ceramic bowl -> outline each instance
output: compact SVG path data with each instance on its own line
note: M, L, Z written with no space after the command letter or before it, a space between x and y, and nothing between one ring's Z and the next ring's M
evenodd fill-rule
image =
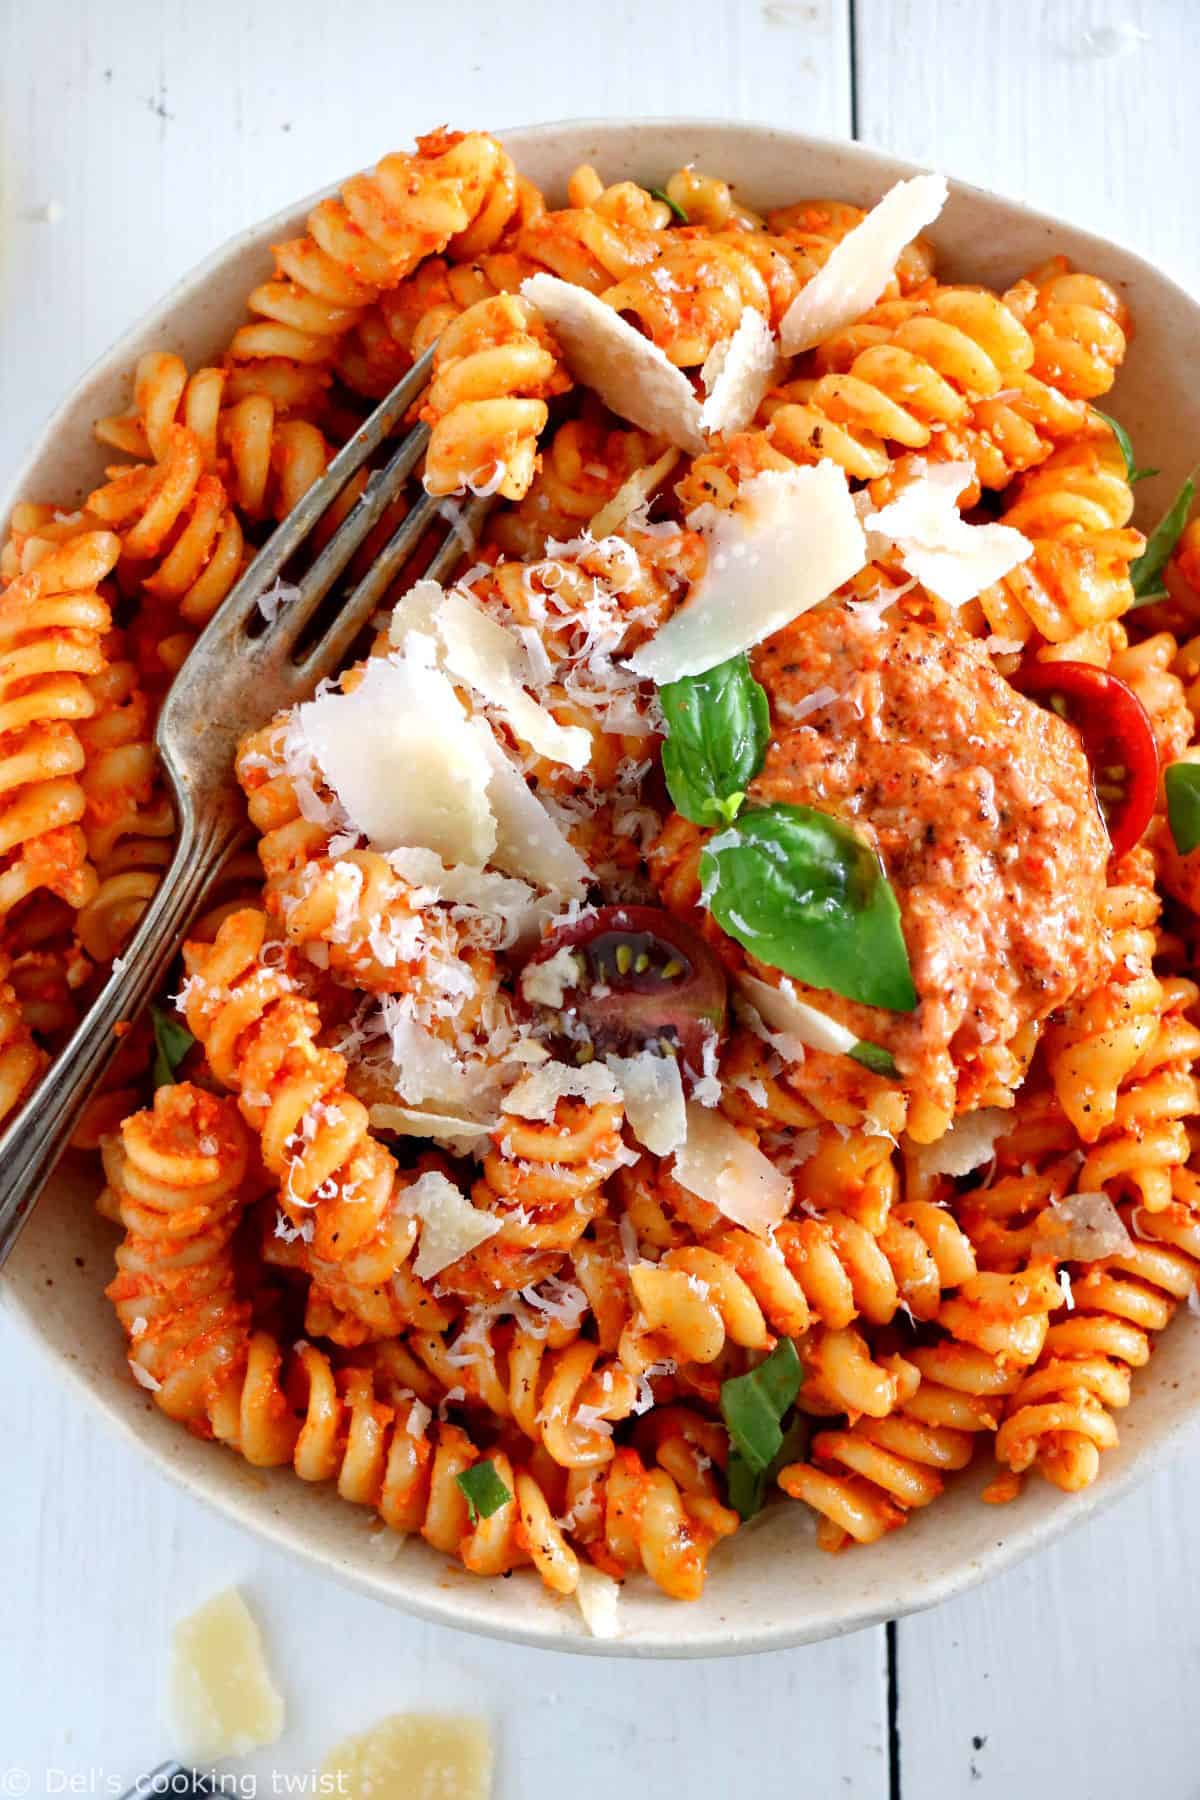
M42 1346L47 1356L130 1441L130 1456L145 1455L182 1486L309 1564L413 1613L471 1631L558 1649L630 1656L699 1656L756 1651L826 1638L937 1603L1017 1561L1114 1500L1163 1461L1200 1406L1200 1334L1180 1320L1136 1379L1134 1404L1121 1416L1121 1446L1106 1456L1100 1481L1072 1498L1035 1479L1018 1502L1002 1509L980 1504L979 1492L993 1465L986 1454L933 1505L876 1547L829 1557L816 1549L811 1515L798 1504L775 1505L715 1554L704 1597L692 1605L671 1602L640 1577L624 1585L621 1639L605 1642L588 1637L574 1604L553 1599L530 1573L512 1580L480 1581L412 1539L393 1560L381 1556L368 1515L282 1471L259 1472L221 1448L200 1442L160 1414L128 1376L120 1330L102 1290L113 1269L114 1230L94 1214L95 1175L64 1169L52 1180L2 1280L8 1304ZM1138 328L1112 402L1136 442L1140 460L1164 473L1138 490L1142 512L1153 519L1200 447L1200 389L1182 377L1200 335L1200 307L1172 282L1132 253L1005 199L953 182L951 199L933 232L941 275L1000 288L1058 251L1117 286L1134 309ZM510 133L506 140L521 169L561 205L567 173L581 161L596 164L607 182L629 177L655 185L685 162L728 178L759 209L807 196L833 196L868 205L912 167L867 149L759 126L699 121L558 123ZM269 266L268 246L300 231L314 197L237 236L189 275L97 364L56 412L3 500L4 519L18 496L67 503L95 483L103 460L90 438L93 420L127 405L132 368L141 352L165 346L195 366L219 351L243 316L245 297Z

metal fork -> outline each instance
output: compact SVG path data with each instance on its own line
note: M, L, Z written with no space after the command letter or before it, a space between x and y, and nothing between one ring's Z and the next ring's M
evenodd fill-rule
M383 468L371 474L360 497L297 584L300 591L265 628L252 635L250 625L263 622L258 602L349 481L399 423L430 375L431 347L334 457L325 473L269 539L198 639L166 697L156 728L156 747L175 802L178 833L174 858L129 944L96 1000L40 1084L0 1135L0 1267L4 1263L41 1188L70 1137L86 1099L117 1048L117 1024L137 1016L158 987L209 884L248 830L232 771L238 741L278 711L308 696L319 679L336 670L379 602L445 503L423 494L324 630L301 649L300 641L326 595L415 469L429 438L428 426L418 425L404 436ZM478 497L463 507L426 572L436 580L447 576L473 541L492 502Z

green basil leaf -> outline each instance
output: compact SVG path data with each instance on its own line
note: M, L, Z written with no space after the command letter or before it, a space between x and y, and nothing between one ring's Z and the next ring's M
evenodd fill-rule
M491 1461L479 1461L456 1476L457 1484L467 1500L470 1522L474 1525L479 1517L488 1518L512 1498L511 1492L500 1478Z
M1170 507L1149 536L1146 549L1130 566L1130 578L1138 604L1147 604L1165 595L1166 590L1161 580L1161 575L1185 527L1194 500L1196 471L1194 469L1182 485Z
M859 1002L896 1011L911 1012L918 1004L895 896L876 854L843 822L811 808L780 803L745 811L732 827L707 841L700 863L701 898L724 929L759 960L815 988L829 990Z
M197 1040L173 1013L152 1004L150 1010L156 1051L153 1069L153 1083L155 1088L175 1084L179 1067Z
M679 812L695 824L729 823L741 806L746 787L762 766L771 727L767 694L752 675L744 652L700 675L687 677L666 685L659 691L667 734L662 751L662 767L672 801Z
M1096 407L1091 407L1092 412L1104 422L1112 432L1124 460L1127 480L1131 485L1160 473L1158 469L1147 468L1143 469L1137 466L1131 440L1126 430L1119 422Z
M679 221L686 225L690 223L689 218L685 210L672 199L665 189L652 187L649 191L652 197L666 204Z
M1200 764L1182 761L1168 765L1164 774L1164 781L1169 825L1176 849L1186 855L1200 846Z
M762 1510L767 1494L783 1467L806 1456L810 1432L810 1421L802 1415L793 1414L791 1421L783 1430L781 1446L766 1470L755 1472L735 1448L730 1451L726 1472L728 1504L735 1509L743 1520L751 1519Z
M720 1392L720 1407L733 1450L751 1474L765 1473L784 1442L780 1422L793 1403L803 1380L803 1368L793 1341L783 1337L763 1363L748 1374L723 1381Z
M868 1040L860 1040L849 1052L850 1057L874 1073L897 1079L899 1073L893 1057L887 1049Z

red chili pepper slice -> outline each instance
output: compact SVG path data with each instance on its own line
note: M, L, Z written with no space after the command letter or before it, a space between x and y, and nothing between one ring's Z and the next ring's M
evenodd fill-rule
M526 963L527 970L548 962L565 948L575 952L560 1006L533 1002L543 1027L542 1036L558 1056L569 1061L608 1051L630 1056L648 1045L666 1043L678 1051L686 1086L702 1074L706 1045L724 1034L727 1009L727 986L724 970L712 950L692 928L670 914L654 907L608 906L552 934Z
M1152 816L1157 798L1159 761L1153 730L1144 707L1126 683L1105 671L1080 661L1026 662L1011 678L1016 689L1054 711L1077 729L1091 768L1096 799L1107 825L1114 858L1120 858L1139 841Z

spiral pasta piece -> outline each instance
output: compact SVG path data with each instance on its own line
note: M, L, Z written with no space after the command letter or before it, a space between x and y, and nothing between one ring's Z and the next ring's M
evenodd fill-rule
M667 238L654 261L602 291L600 298L623 315L630 315L672 363L685 368L702 364L713 347L732 336L746 307L759 312L774 326L803 283L789 245L781 238L755 256L748 246L758 240L750 233L731 232L715 238L676 233Z
M162 683L176 672L199 632L241 576L247 556L242 529L219 476L205 472L202 442L184 426L168 425L161 461L111 469L109 481L88 496L88 510L121 538L121 562L118 575L124 588L147 596L131 636L147 676Z
M36 891L47 890L78 909L96 892L97 875L88 858L83 823L88 801L81 779L87 757L78 730L97 710L90 683L104 671L103 639L110 626L109 609L97 590L116 563L119 544L112 532L83 530L58 545L41 544L36 564L0 594L0 918Z
M338 198L321 201L309 216L306 236L275 246L275 277L253 289L247 304L253 319L235 332L227 356L233 370L232 398L261 393L309 407L319 398L342 339L361 320L368 306L411 274L424 257L447 252L452 261L466 261L495 246L520 205L516 172L501 146L486 134L438 132L419 138L415 154L396 152L384 158L373 171L350 178Z
M1001 1414L995 1397L963 1387L963 1376L936 1349L915 1349L896 1359L896 1408L883 1417L860 1417L844 1428L819 1431L812 1440L809 1461L785 1465L777 1480L784 1493L809 1505L819 1515L818 1544L827 1551L837 1551L850 1542L870 1543L906 1523L911 1510L929 1505L944 1490L944 1475L968 1465L978 1433L995 1431Z
M317 424L292 416L268 394L252 394L229 400L230 376L226 369L205 366L190 375L181 358L168 352L147 352L139 361L135 374L132 412L99 420L95 429L97 438L144 463L164 463L179 455L177 429L187 430L198 446L205 475L220 479L229 502L243 521L284 518L325 470L333 451ZM222 547L219 540L206 554L216 555ZM206 550L200 545L196 554L203 559Z
M607 1180L626 1158L622 1136L623 1110L618 1102L595 1102L564 1096L558 1100L550 1120L528 1119L503 1111L472 1193L473 1203L501 1222L499 1232L443 1272L439 1282L446 1291L472 1299L492 1299L558 1275L591 1222L605 1213Z
M421 415L433 427L425 461L424 484L430 494L460 493L469 484L517 501L526 494L535 474L537 442L549 416L545 398L565 390L570 380L561 369L553 342L530 306L517 296L506 294L479 301L445 327L435 349L434 374Z
M1173 1198L1153 1213L1130 1202L1119 1209L1130 1236L1130 1250L1087 1265L1071 1279L1072 1311L1050 1327L1042 1357L1012 1395L996 1440L997 1460L1018 1476L1033 1466L1053 1484L1068 1492L1080 1491L1096 1478L1102 1453L1118 1444L1118 1432L1112 1413L1128 1404L1132 1372L1149 1361L1154 1334L1166 1326L1180 1302L1194 1294L1200 1273L1200 1181L1191 1170L1176 1167L1172 1177Z
M566 420L551 434L542 451L541 464L524 498L513 510L500 513L489 523L488 542L496 545L508 556L533 559L544 555L548 539L571 540L592 522L635 471L645 468L651 457L650 441L635 430L609 425L590 407L580 418Z
M600 1471L575 1470L568 1477L566 1492L572 1535L596 1565L617 1579L643 1569L667 1595L680 1600L697 1600L703 1591L709 1556L717 1543L736 1532L739 1516L721 1502L712 1470L719 1434L704 1431L705 1423L670 1409L675 1418L656 1418L653 1461L644 1460L633 1447L622 1447Z
M451 1316L406 1266L418 1238L417 1220L403 1210L402 1193L414 1176L402 1177L388 1151L370 1135L366 1107L346 1089L346 1058L318 1042L322 1025L313 1001L303 998L284 967L260 960L268 923L263 913L247 908L223 920L211 945L189 941L184 954L189 978L181 1001L189 1027L205 1048L213 1075L236 1095L240 1114L259 1138L264 1166L280 1183L280 1207L306 1241L309 1265L324 1302L357 1321L355 1335L388 1335L411 1323L442 1330Z
M1033 543L1033 554L980 596L980 607L993 632L1007 641L1023 644L1035 633L1055 645L1121 616L1134 599L1128 569L1143 547L1142 535L1128 526L1134 503L1120 451L1111 439L1088 438L1057 449L1036 469L1022 477L1004 514L1004 523L1021 531Z
M1061 1105L1087 1150L1078 1185L1088 1192L1114 1185L1117 1192L1132 1189L1151 1212L1170 1202L1173 1170L1187 1163L1190 1149L1184 1121L1195 1113L1200 1097L1191 1065L1200 1045L1200 1035L1185 1015L1196 994L1191 982L1160 982L1153 970L1154 927L1159 911L1152 853L1142 845L1125 857L1117 872L1118 884L1107 888L1101 917L1110 938L1112 962L1109 980L1067 1009L1064 1023L1047 1031L1046 1061Z
M1072 399L1090 400L1107 393L1126 354L1129 313L1114 288L1096 276L1072 270L1065 256L1052 257L1006 294L1006 302L1026 326L1034 343L1033 375Z
M14 1112L31 1092L47 1061L45 1054L36 1043L29 1023L24 1015L21 1000L11 981L11 959L0 954L0 1121Z
M813 356L817 374L786 383L767 398L767 427L733 434L721 447L697 458L678 492L688 508L705 500L728 506L739 482L763 470L833 459L853 478L870 481L888 473L895 444L902 452L928 448L939 433L938 455L954 454L945 443L948 432L972 429L974 405L1000 393L1034 360L1029 333L998 297L976 289L936 288L930 296L892 303L829 339ZM985 485L1002 485L995 469L979 470Z
M553 1325L539 1333L528 1328L494 1325L480 1332L464 1329L451 1344L432 1334L408 1333L407 1346L445 1391L459 1386L466 1394L466 1404L483 1405L496 1419L509 1422L526 1437L540 1445L555 1464L566 1469L596 1469L612 1460L616 1448L612 1435L613 1424L630 1416L638 1396L637 1382L614 1360L604 1357L598 1345Z

